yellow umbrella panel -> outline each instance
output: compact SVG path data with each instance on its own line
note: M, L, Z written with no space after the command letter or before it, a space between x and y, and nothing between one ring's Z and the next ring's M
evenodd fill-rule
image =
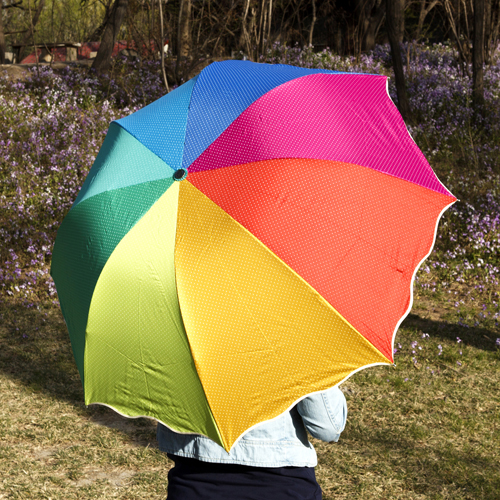
M104 403L127 415L146 415L154 417L176 431L204 434L221 443L228 450L242 433L254 425L279 415L306 394L332 387L363 365L390 362L347 322L308 284L248 231L188 181L174 183L119 243L109 258L98 280L90 306L85 348L85 403Z

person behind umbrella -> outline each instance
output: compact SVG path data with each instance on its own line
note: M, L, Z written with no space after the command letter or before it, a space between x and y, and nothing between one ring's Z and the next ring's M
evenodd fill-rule
M347 407L345 398L338 386L327 391L311 395L302 400L288 412L249 431L234 445L229 454L220 446L205 436L175 433L162 424L158 424L157 435L159 446L176 465L168 472L168 500L320 500L322 496L321 489L316 480L314 468L317 464L316 452L307 438L306 428L312 436L327 442L338 441L346 423Z

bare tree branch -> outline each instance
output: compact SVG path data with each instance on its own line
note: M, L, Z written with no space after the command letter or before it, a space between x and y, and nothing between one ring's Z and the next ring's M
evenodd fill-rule
M485 0L474 0L474 32L473 55L473 101L477 111L484 105L484 88L483 75L484 53L484 26Z
M451 29L456 41L458 47L459 53L464 63L465 72L470 76L468 68L468 59L467 54L463 51L465 50L461 42L460 37L457 31L453 14L451 9L450 0L444 0L444 5L445 9Z
M4 65L5 59L5 37L3 27L3 15L2 10L3 4L3 0L0 0L0 64Z
M407 93L401 53L398 34L399 34L400 18L402 11L400 0L386 0L386 10L387 28L391 49L391 53L395 77L398 100L398 107L404 120L408 122L412 122L412 115L409 101Z
M21 43L23 44L27 44L29 40L34 34L34 29L39 19L42 10L45 4L45 0L40 0L40 1L33 17L31 15L31 5L28 1L28 6L30 21L30 26L26 34Z
M169 92L169 88L165 68L165 58L164 45L165 43L164 32L163 9L161 0L158 0L160 19L161 43L160 53L162 74L164 82L167 92Z
M312 0L312 6L313 12L311 25L309 35L309 46L312 46L313 38L313 33L315 24L317 19L316 16L316 0Z
M416 41L419 39L422 32L423 26L425 19L433 8L435 8L441 2L438 0L433 0L429 2L426 7L426 0L421 0L420 6L421 5L417 27L415 37Z
M21 10L26 10L26 8L22 6L23 0L19 0L19 1L9 4L3 5L3 9L16 8L20 9Z

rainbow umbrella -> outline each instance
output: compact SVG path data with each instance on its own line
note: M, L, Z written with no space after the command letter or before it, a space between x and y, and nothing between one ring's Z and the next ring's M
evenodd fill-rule
M387 77L227 60L207 67L196 77L140 111L112 123L101 150L75 202L59 230L53 254L52 271L84 388L85 402L105 404L128 416L151 416L177 432L205 434L228 450L246 430L282 413L308 394L335 386L362 367L393 363L393 342L397 328L410 309L415 271L432 249L439 217L456 200L437 178L409 134L402 119L387 93Z

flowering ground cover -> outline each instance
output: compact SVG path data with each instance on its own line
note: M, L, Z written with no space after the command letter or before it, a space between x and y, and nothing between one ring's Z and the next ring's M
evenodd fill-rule
M48 298L56 299L54 287L48 274L51 250L57 228L73 201L100 147L110 122L159 98L164 92L156 63L122 62L116 64L110 77L98 78L83 69L70 69L56 73L48 67L33 70L26 81L12 82L0 76L0 206L2 249L0 253L0 287L2 294L17 298L29 307ZM465 328L485 323L498 332L500 261L500 52L485 72L486 104L482 114L474 114L470 100L470 77L463 71L452 48L441 45L430 47L409 43L405 48L411 102L416 118L409 130L442 180L460 200L442 219L434 252L417 275L415 290L418 296L436 297L454 307L457 319ZM275 44L262 58L262 62L283 63L347 71L391 74L388 47L379 46L374 52L359 59L337 56L325 50L319 53ZM395 101L395 90L391 80L389 91Z
M500 50L485 71L485 107L479 111L472 109L470 70L459 65L456 53L450 46L409 44L404 47L409 93L415 119L408 129L443 182L460 200L444 215L440 223L435 249L417 274L414 286L414 308L396 337L396 368L377 367L358 373L345 384L351 415L340 445L319 445L320 465L317 471L327 498L495 498L500 488L499 428L500 344ZM51 251L58 226L71 205L101 145L110 122L159 98L164 92L157 63L117 61L109 77L99 77L81 68L54 71L48 67L33 69L24 81L11 81L0 74L0 330L0 388L4 403L0 416L0 479L0 498L29 498L33 481L22 471L35 471L37 498L158 498L164 495L167 460L156 451L151 423L141 420L130 424L104 409L84 409L80 386L49 270ZM356 59L275 44L262 58L262 62L281 63L346 71L391 74L388 46ZM394 85L390 80L389 93L396 102Z
M0 278L2 293L21 299L27 307L31 307L40 300L55 296L55 291L48 273L51 251L58 226L74 200L87 173L93 162L104 139L110 122L134 111L163 95L163 87L154 69L146 63L136 67L133 63L119 66L109 77L99 79L81 68L56 73L46 66L38 73L35 69L25 81L12 82L6 79L0 80L0 114L2 118L0 129L0 236L4 243L1 250Z

